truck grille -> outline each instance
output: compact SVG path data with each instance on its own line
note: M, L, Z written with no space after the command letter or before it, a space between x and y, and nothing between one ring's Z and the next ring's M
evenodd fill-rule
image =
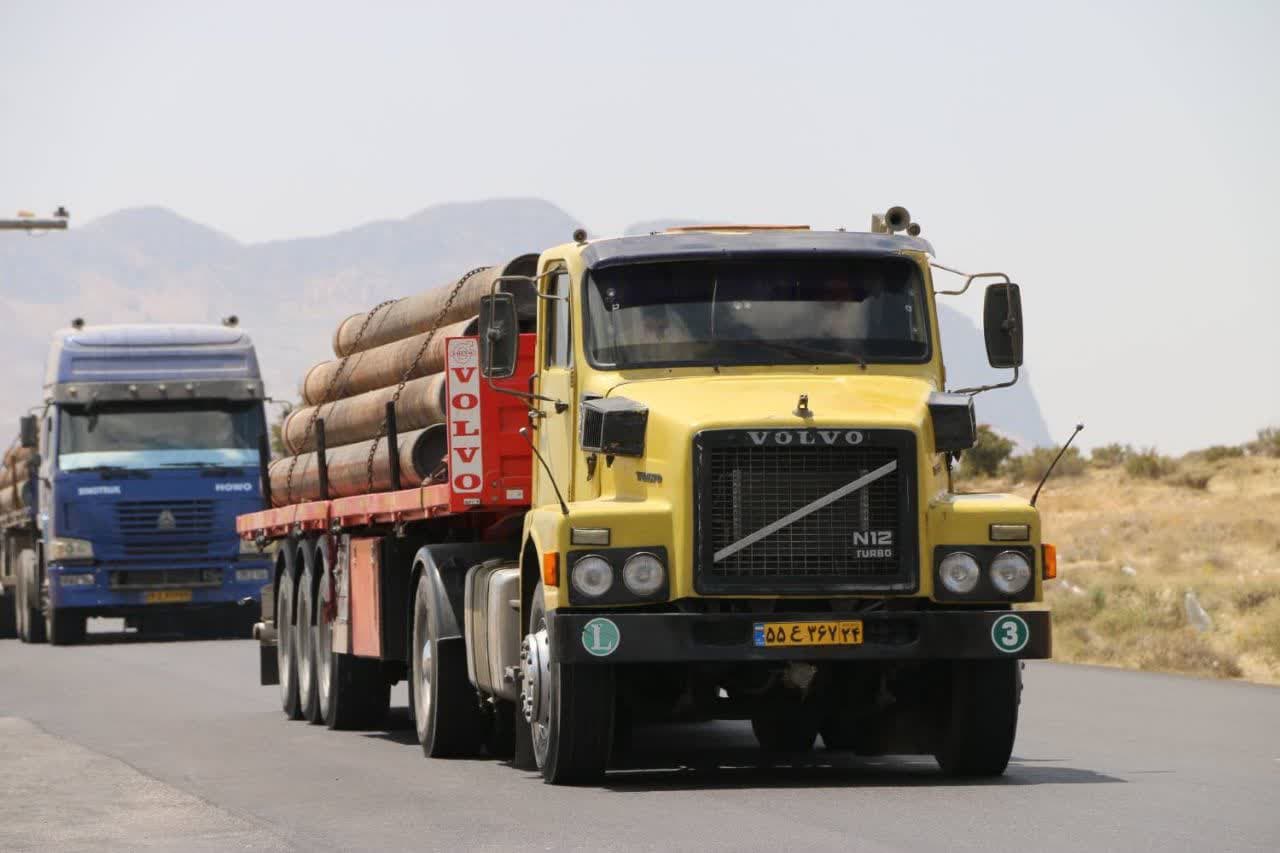
M906 431L801 430L705 431L695 437L696 589L703 593L814 593L915 590L917 583L917 505L913 491L915 464L914 437ZM780 520L878 471L876 479L784 525L775 526ZM772 528L770 533L752 541L754 534Z
M114 570L109 573L109 581L111 589L152 589L172 587L213 587L220 586L222 582L222 573L220 569L208 569L192 568L185 569Z
M117 521L122 538L124 555L135 558L164 558L180 556L194 557L208 554L215 532L215 502L208 500L121 501L116 507Z

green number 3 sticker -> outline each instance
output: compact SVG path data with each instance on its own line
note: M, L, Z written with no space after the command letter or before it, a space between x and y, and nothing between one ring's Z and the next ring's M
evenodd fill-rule
M1028 625L1020 616L1013 614L1003 615L993 623L991 634L993 643L998 650L1007 653L1015 653L1022 650L1027 644L1029 640L1030 632Z

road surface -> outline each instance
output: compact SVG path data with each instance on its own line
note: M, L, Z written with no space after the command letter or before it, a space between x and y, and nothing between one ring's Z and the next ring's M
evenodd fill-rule
M766 766L743 723L665 728L637 735L635 757L595 789L553 788L493 760L424 760L400 707L398 726L383 732L340 732L282 719L275 689L256 686L256 648L250 641L146 642L108 633L81 647L57 648L0 641L0 850L563 850L965 850L1280 850L1280 689L1056 664L1028 665L1021 731L1009 773L1001 780L969 783L942 778L931 760L911 758L866 760L819 749L808 756Z

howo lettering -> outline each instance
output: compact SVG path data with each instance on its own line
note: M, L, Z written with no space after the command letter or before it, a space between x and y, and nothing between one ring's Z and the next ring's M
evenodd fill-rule
M501 755L557 784L599 780L632 727L667 720L747 719L765 750L848 749L861 754L924 753L955 775L999 775L1008 763L1017 727L1021 660L1051 655L1050 615L1015 606L1037 601L1056 564L1034 507L1016 495L962 495L953 489L952 464L976 439L973 390L947 387L935 301L985 278L984 323L989 362L1015 373L1022 363L1021 291L1004 275L965 276L957 288L903 208L892 208L865 233L754 226L702 227L636 237L573 240L344 321L334 339L338 360L314 368L327 376L351 369L362 388L376 388L379 376L445 376L442 403L396 411L391 389L375 399L399 419L442 410L446 439L431 464L408 472L388 445L401 446L390 417L382 420L355 476L308 455L307 496L274 496L275 508L242 516L236 523L245 540L280 542L260 625L262 682L279 684L285 714L341 728L378 725L394 682L408 680L418 738L427 756ZM414 361L368 377L346 361L364 355L371 365L405 351L441 355L430 372ZM485 283L475 322L446 310L479 279ZM348 423L365 402L325 410ZM373 343L358 340L364 327L380 329Z

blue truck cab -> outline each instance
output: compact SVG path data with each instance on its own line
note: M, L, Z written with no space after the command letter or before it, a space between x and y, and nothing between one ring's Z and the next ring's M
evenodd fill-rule
M34 444L38 454L27 534L14 517L4 534L18 540L7 545L17 571L17 625L25 640L70 644L83 638L87 616L117 616L140 628L214 627L248 636L269 571L269 557L235 535L235 516L263 508L258 453L265 432L264 393L255 350L247 334L234 327L203 325L117 325L68 329L55 334L48 360L43 413L23 424L24 444Z

